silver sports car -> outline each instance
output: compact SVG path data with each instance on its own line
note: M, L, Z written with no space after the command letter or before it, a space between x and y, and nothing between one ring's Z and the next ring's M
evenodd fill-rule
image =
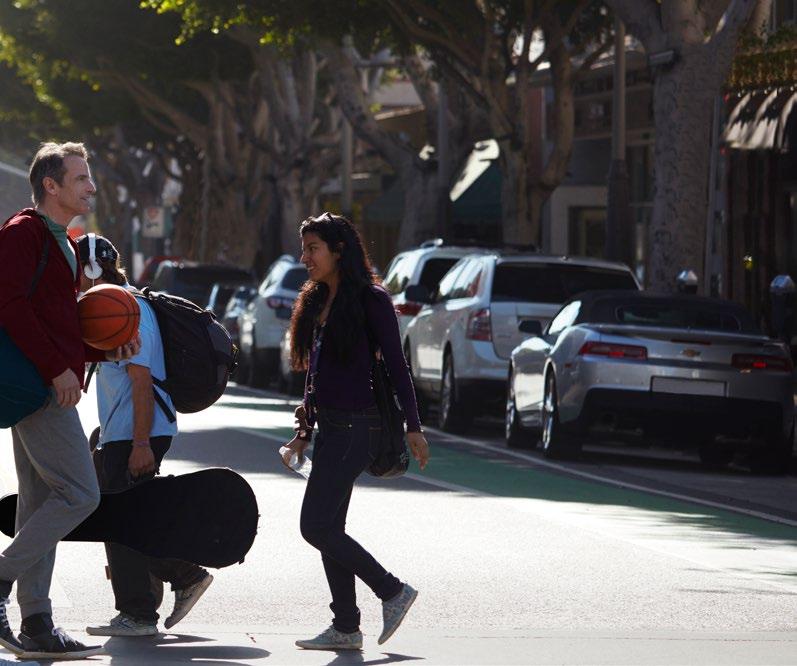
M739 446L752 447L751 464L776 472L787 468L791 457L794 423L791 356L787 346L762 334L751 316L741 305L727 301L689 296L674 296L624 291L595 291L582 294L566 303L543 332L537 322L520 322L521 330L534 335L513 350L510 363L506 417L506 438L510 447L534 443L539 432L544 453L551 457L576 454L585 438L599 434L656 436L679 446L697 448L704 463L717 466L729 462Z

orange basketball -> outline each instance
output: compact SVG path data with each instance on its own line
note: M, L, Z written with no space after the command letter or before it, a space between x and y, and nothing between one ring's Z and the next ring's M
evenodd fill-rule
M93 287L84 293L77 302L82 336L85 343L100 350L112 350L131 341L137 335L140 316L139 305L134 295L123 287L107 284Z

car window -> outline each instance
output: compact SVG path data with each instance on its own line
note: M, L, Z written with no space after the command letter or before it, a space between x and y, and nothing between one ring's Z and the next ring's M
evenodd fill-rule
M561 303L586 290L613 289L638 289L630 272L569 265L537 263L533 264L503 263L496 267L492 290L492 300L498 302L513 302Z
M652 304L635 304L621 305L615 309L615 315L618 322L631 325L670 328L679 328L709 330L729 332L739 332L743 330L743 323L735 313L713 310L705 307L697 307L670 305L660 303Z
M302 267L300 268L293 268L287 271L281 282L280 286L284 289L294 291L299 291L308 278L308 272L306 268Z
M402 293L408 285L413 269L413 263L407 255L398 257L393 261L383 284L384 288L392 295L396 295Z
M478 287L478 283L480 274L481 264L478 260L469 260L463 267L459 274L451 291L449 299L466 298L474 296Z
M547 332L550 335L557 335L566 328L572 325L578 316L581 306L581 301L573 301L564 307L554 318L550 323Z
M439 285L435 302L442 302L450 299L455 284L464 266L470 263L466 260L458 262L442 279Z
M437 286L442 278L458 260L457 258L437 257L430 257L423 265L418 283L426 287L432 294L436 290Z

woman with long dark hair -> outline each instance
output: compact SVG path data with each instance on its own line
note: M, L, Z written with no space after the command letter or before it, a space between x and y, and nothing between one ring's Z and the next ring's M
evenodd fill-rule
M320 551L332 598L333 624L315 638L295 642L302 649L361 649L360 615L355 596L355 575L368 585L382 602L384 628L377 642L381 645L395 632L418 594L415 590L384 569L374 557L344 531L354 481L371 463L370 449L380 436L381 421L372 386L372 360L377 349L381 352L405 415L409 448L423 470L429 458L429 447L421 430L412 380L401 348L398 323L389 294L378 284L360 236L347 219L328 213L308 219L301 224L302 259L310 275L300 293L291 320L291 359L295 370L308 370L303 404L296 410L297 432L282 461L287 465L293 451L302 456L317 422L319 430L316 436L312 470L306 487L300 522L302 537Z

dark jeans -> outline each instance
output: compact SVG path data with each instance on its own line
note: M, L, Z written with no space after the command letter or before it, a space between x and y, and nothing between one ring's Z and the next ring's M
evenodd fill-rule
M315 437L312 470L307 485L302 508L300 525L302 537L322 553L322 560L332 597L333 626L340 631L349 633L359 630L360 613L356 603L355 576L359 577L384 602L400 592L402 584L397 578L388 572L357 542L345 533L346 518L354 482L370 463L369 447L374 446L380 431L380 419L376 407L359 412L320 409L318 421L319 431Z
M150 557L117 543L106 543L105 545L117 610L144 622L157 622L159 616L157 612L158 601L152 586L151 575L163 582L170 582L173 590L184 589L203 579L208 574L204 569L195 564L175 559L159 559ZM153 477L157 472L132 479L128 471L128 461L132 448L130 440L105 443L103 448L94 451L94 461L101 492L117 492ZM171 437L158 437L150 439L157 470L171 443Z

